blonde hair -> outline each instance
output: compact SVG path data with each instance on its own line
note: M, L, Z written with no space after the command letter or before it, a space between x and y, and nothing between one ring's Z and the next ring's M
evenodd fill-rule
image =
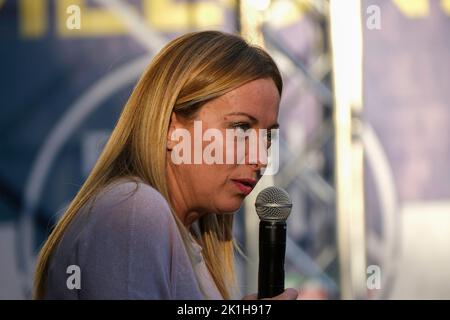
M216 31L203 31L186 34L169 42L154 58L139 80L126 104L108 141L90 174L47 239L40 252L35 273L34 298L41 299L45 297L48 267L52 253L70 223L87 202L98 194L100 190L122 177L137 177L160 192L171 208L189 255L192 260L192 250L188 231L174 212L170 198L166 178L166 152L167 134L172 112L186 118L192 117L208 101L224 94L250 81L262 78L272 78L281 96L282 88L282 79L276 65L270 56L261 48L250 45L239 36ZM235 283L234 262L234 244L232 235L233 215L222 215L208 214L199 219L200 232L199 241L203 247L203 255L208 269L217 287L224 299L229 299L231 286Z

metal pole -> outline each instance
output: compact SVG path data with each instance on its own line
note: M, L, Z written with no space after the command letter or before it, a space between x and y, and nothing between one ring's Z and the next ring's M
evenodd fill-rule
M333 69L333 76L335 105L334 120L336 133L335 140L336 168L335 172L336 188L337 239L339 259L341 298L345 299L366 298L366 265L363 172L363 150L360 135L360 117L363 105L362 98L362 38L361 5L360 0L350 0L342 1L330 0L330 23Z

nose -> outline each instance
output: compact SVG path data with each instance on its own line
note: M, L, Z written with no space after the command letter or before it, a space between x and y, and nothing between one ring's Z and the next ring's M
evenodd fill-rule
M267 143L258 139L257 146L257 148L248 148L249 151L246 156L247 156L247 163L255 168L255 170L260 170L268 166L268 152Z

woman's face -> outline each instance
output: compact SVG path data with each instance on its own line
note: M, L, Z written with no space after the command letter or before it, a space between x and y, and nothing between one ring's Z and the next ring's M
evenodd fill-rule
M267 150L261 140L248 138L252 131L257 135L265 133L262 129L270 130L278 127L277 122L280 98L278 91L272 79L255 80L245 84L205 104L199 111L195 118L188 122L181 119L173 112L168 137L168 167L168 180L170 193L176 209L180 211L196 211L200 213L230 213L239 209L245 196L249 194L260 177L260 170L268 161L260 155L267 155ZM241 135L237 138L227 139L227 134L236 133L238 127L244 131L248 137ZM244 145L246 150L242 153L238 152L238 140ZM260 148L252 150L259 152L250 153L251 148Z

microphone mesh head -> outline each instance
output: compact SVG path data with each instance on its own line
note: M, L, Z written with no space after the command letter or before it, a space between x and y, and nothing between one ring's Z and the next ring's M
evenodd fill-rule
M273 186L266 188L259 193L256 199L255 205L257 213L261 220L272 221L285 221L288 217L290 213L292 207L292 203L290 199L289 194L283 189Z

